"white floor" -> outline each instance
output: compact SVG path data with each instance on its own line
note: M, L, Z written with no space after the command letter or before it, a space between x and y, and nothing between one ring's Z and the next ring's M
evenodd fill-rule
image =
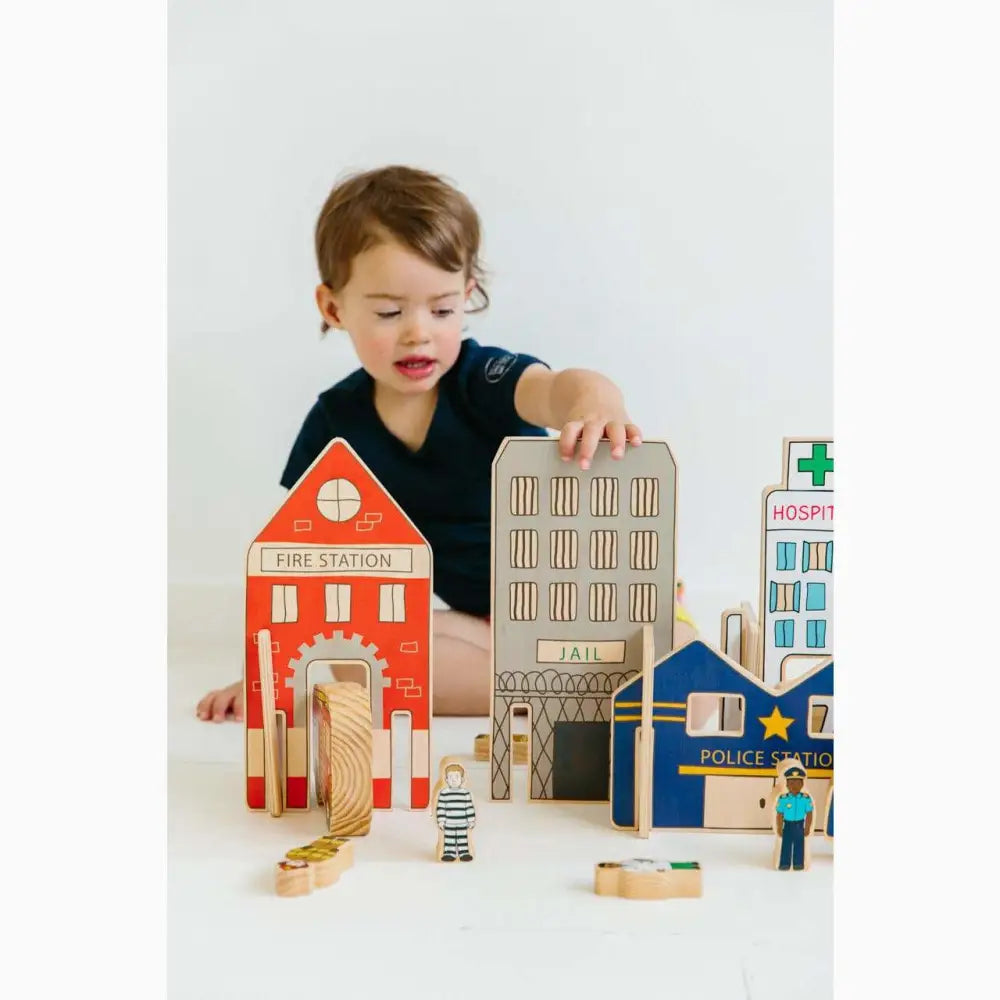
M551 997L556 990L584 998L640 990L684 1000L821 1000L832 996L832 845L821 837L814 840L812 869L800 874L770 870L771 839L766 836L654 832L648 842L610 828L607 807L489 801L487 764L472 761L473 736L487 730L487 719L436 719L432 736L433 761L447 753L466 754L479 816L474 863L443 865L432 860L437 831L428 811L376 812L371 834L355 842L356 863L336 885L301 898L279 899L273 892L273 865L289 849L324 833L319 812L272 817L246 810L243 799L242 725L199 723L192 710L201 693L237 677L238 654L205 644L171 648L169 679L169 996L178 1000L361 996L422 998ZM598 897L592 891L594 863L634 856L700 861L705 895L701 900L631 901ZM514 788L526 789L526 769L519 768Z

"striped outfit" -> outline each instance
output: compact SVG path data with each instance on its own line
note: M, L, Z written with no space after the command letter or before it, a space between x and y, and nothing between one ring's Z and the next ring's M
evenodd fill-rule
M444 833L444 852L442 858L471 860L468 838L468 830L475 821L475 809L471 792L463 787L453 788L447 786L439 791L436 806L436 821Z

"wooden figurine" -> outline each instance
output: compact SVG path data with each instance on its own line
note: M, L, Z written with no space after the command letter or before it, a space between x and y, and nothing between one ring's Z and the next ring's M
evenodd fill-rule
M812 827L814 808L812 797L805 787L806 770L796 762L785 769L783 773L785 788L777 797L775 811L775 831L777 836L775 869L786 871L793 869L799 871L808 868L810 861L808 845Z
M528 764L528 738L526 734L517 733L512 735L513 763L515 767ZM478 762L488 762L490 758L490 743L488 734L478 734L474 742L474 759Z
M736 663L701 640L695 640L653 663L651 684L645 684L641 676L625 681L612 695L611 750L611 821L616 828L638 831L675 828L770 832L772 825L770 799L777 772L785 758L796 757L809 771L813 794L820 800L833 777L834 761L832 725L833 659L828 659L773 690ZM652 738L648 747L652 765L646 765L636 750L647 746L642 735L643 707L651 702Z
M392 807L392 719L401 715L409 722L411 734L410 808L425 809L430 799L431 639L432 558L429 544L346 441L332 440L292 489L279 509L257 536L248 552L246 593L245 722L246 803L250 809L265 809L264 717L257 637L262 628L271 632L276 711L285 721L278 748L285 763L284 809L308 810L312 752L311 687L318 681L360 674L368 691L372 724L372 796L374 809Z
M601 862L595 866L594 892L603 896L618 896L629 899L697 898L702 896L702 883L701 868L699 862L675 862L638 858L620 862Z
M372 812L372 731L370 702L367 689L352 681L314 685L314 713L317 723L317 802L326 808L328 834L349 837L366 835L370 831Z
M532 800L608 801L610 695L615 688L641 671L642 626L651 625L656 649L669 650L674 646L676 465L666 441L646 441L614 461L609 441L600 441L590 468L585 471L561 461L557 442L550 438L507 437L494 458L492 481L492 595L491 798L509 800L513 712L526 707L531 719L529 796Z
M465 862L472 861L474 856L471 833L476 824L475 804L471 793L465 786L466 775L464 767L457 757L443 757L440 766L440 777L434 791L434 817L439 831L436 852L437 859L444 862L460 861Z
M269 630L263 629L257 632L257 644L262 712L262 722L265 778L267 803L272 816L276 817L281 815L283 810L283 790L278 767L277 740L277 728L274 695L272 657L272 642Z

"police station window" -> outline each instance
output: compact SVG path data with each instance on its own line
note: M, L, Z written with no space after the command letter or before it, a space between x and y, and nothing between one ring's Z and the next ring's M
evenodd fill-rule
M774 623L775 629L775 646L781 648L790 648L794 646L794 620L788 619L786 620L779 620Z
M781 571L795 570L796 566L796 543L792 542L777 542L777 553L776 570Z
M538 514L538 477L513 477L511 482L510 511L513 516L532 516Z
M833 572L833 541L816 543L803 543L803 550L802 571L820 571Z
M696 692L689 695L686 708L686 730L689 735L702 737L709 736L730 736L739 737L744 735L745 704L743 696L735 694L709 693ZM654 721L659 714L671 714L669 709L658 709L654 702Z
M807 583L806 590L806 611L826 609L826 583Z
M405 610L405 601L404 584L400 583L380 585L380 597L379 620L387 622L402 622L406 621Z
M833 706L833 695L828 695L810 697L808 701L808 712L807 733L810 738L827 738L832 739L834 735Z
M825 620L807 620L807 647L812 648L824 648L826 645L826 626L827 624Z
M271 619L272 623L288 623L297 621L297 588L293 585L273 585L272 590L272 612Z
M327 622L340 622L349 621L351 616L351 586L346 584L325 584L325 618Z
M770 585L769 596L769 608L771 612L778 611L792 611L799 612L800 606L801 582L783 584L772 581Z
M537 584L533 582L516 582L510 584L509 591L510 613L510 621L534 621L537 616Z

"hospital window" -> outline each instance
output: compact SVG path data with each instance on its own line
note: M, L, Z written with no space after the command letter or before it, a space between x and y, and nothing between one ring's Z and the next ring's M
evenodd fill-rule
M400 583L380 585L379 621L388 622L402 622L406 621L405 608L404 584Z
M833 695L823 695L810 697L808 703L807 735L812 738L823 738L832 739L834 735L833 706Z
M825 620L807 620L807 648L824 648L826 645L826 626L827 624Z
M777 555L776 570L781 571L794 570L796 567L796 543L792 542L777 542Z
M341 622L350 621L351 615L351 586L347 584L325 584L325 621L330 622Z
M272 585L272 612L271 619L272 623L289 623L297 621L297 588L293 585Z
M807 611L826 609L826 583L807 583L806 606Z
M770 586L769 610L773 612L778 611L792 611L799 612L800 606L801 582L783 584L771 581Z
M785 620L779 620L775 622L775 646L781 648L789 648L794 646L794 621L790 619Z
M810 543L803 543L802 572L819 571L833 572L833 541L828 542Z
M686 730L689 735L702 737L709 736L744 736L744 696L732 694L693 692L689 695L686 708ZM658 716L668 716L673 714L669 707L658 707L654 701L653 713L654 723Z

